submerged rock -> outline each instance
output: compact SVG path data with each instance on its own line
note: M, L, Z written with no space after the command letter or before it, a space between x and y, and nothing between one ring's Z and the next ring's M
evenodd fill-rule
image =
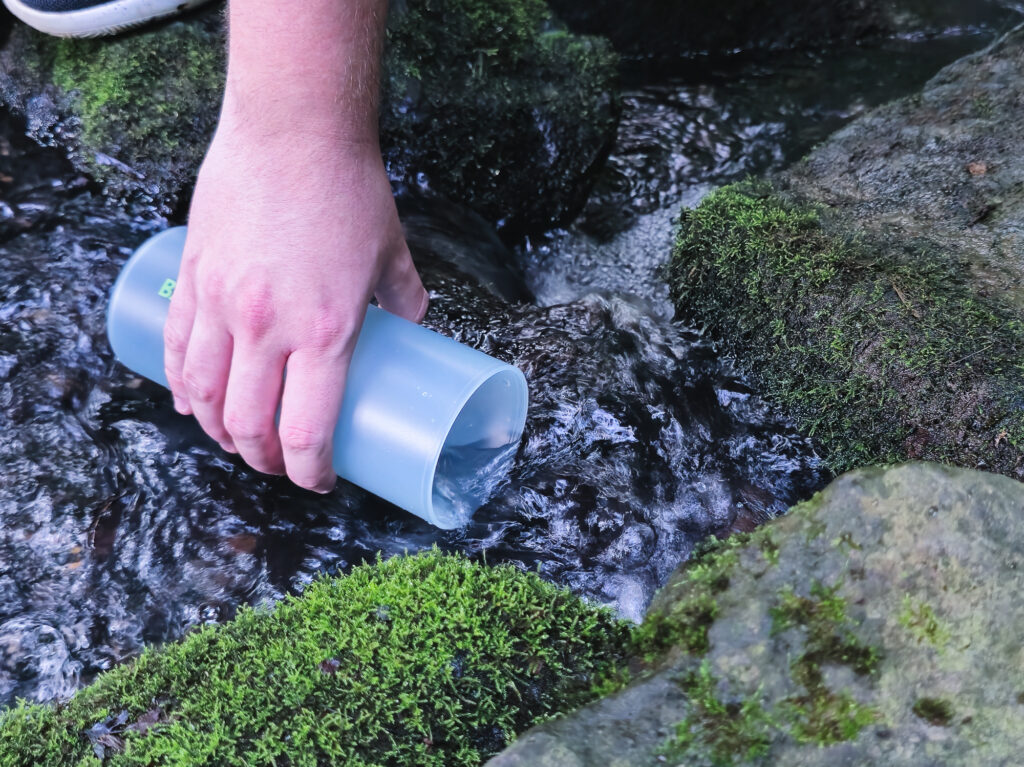
M412 0L392 5L382 80L381 134L385 158L393 181L459 200L514 233L545 228L577 212L614 136L617 113L615 57L605 41L568 34L556 26L542 0ZM224 79L224 29L221 8L216 5L180 20L114 39L73 41L45 37L20 24L13 25L0 51L0 101L28 115L30 132L38 140L63 147L78 167L103 180L110 195L155 201L168 208L185 203L216 123Z
M659 593L635 639L634 682L621 691L562 720L534 729L489 763L489 767L565 767L678 764L695 765L935 765L984 767L1017 763L1024 710L1024 666L1019 639L1024 627L1024 607L1018 597L1024 585L1024 485L1008 478L929 464L911 464L895 468L862 470L843 476L817 496L746 538L735 538L683 567Z
M1024 30L1021 26L987 49L944 68L919 94L875 110L846 127L772 185L748 183L722 189L684 215L673 258L671 282L679 317L706 325L823 447L826 459L837 470L870 463L923 458L1024 476L1024 192L1019 181L1024 175Z

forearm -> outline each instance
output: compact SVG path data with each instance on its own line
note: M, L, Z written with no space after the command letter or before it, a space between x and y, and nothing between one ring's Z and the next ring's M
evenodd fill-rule
M261 0L231 0L229 7L229 62L224 108L226 118L267 134L315 133L339 143L378 143L377 111L380 57L388 0Z

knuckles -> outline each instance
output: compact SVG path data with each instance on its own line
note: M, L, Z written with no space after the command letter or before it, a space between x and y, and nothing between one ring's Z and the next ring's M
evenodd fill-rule
M271 430L263 423L240 413L226 410L224 414L224 424L225 428L235 441L249 443L262 442L271 436Z
M193 402L197 402L203 404L210 404L218 400L221 393L220 389L196 371L186 368L183 373L182 378L182 382L189 397Z
M326 452L328 437L322 430L298 424L282 424L279 430L279 434L282 447L286 452L304 454L321 454Z
M305 345L312 350L321 351L337 350L346 346L353 329L353 324L345 319L338 310L330 308L317 309L310 320L304 334Z
M163 332L165 350L180 355L184 355L187 349L189 338L183 331L180 325L174 322L166 322Z
M203 269L196 274L196 293L201 305L210 306L220 306L230 294L226 279L224 275L215 270Z
M238 323L237 331L246 335L254 340L260 340L266 337L274 327L277 317L276 301L272 290L269 285L262 285L247 288L239 293L235 298Z

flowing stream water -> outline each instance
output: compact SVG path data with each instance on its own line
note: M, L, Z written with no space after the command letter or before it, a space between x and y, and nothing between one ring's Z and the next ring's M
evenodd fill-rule
M126 212L106 205L95 189L56 154L27 142L17 119L0 112L0 702L57 700L146 645L178 638L192 626L229 619L240 604L270 603L299 590L320 572L341 572L359 561L433 546L518 564L636 620L667 575L707 536L755 528L827 482L810 444L754 391L696 330L674 325L658 269L670 251L673 216L718 183L783 167L866 107L913 89L943 64L984 43L993 30L968 28L924 40L896 40L880 48L720 62L681 62L670 72L632 69L618 142L592 201L575 224L510 252L478 218L438 200L401 199L408 238L433 300L426 324L522 368L532 386L527 431L507 479L465 529L442 532L346 483L325 498L253 471L208 440L191 419L176 415L166 392L115 364L105 340L104 315L107 292L132 247L169 223L143 211Z

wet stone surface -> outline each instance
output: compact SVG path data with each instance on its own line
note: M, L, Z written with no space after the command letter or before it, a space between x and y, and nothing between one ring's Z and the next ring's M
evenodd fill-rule
M434 300L427 324L521 367L532 384L527 433L508 482L465 530L443 533L345 483L326 498L297 489L284 480L259 475L209 441L191 420L175 414L166 392L114 363L104 336L106 295L129 250L166 222L107 208L60 159L20 138L21 126L4 116L0 121L0 580L0 704L65 697L99 671L138 653L144 644L171 640L199 623L228 619L240 603L261 603L299 589L319 571L340 571L366 558L438 546L539 569L543 576L638 619L655 589L698 541L710 534L751 527L781 512L824 482L811 448L760 402L694 334L652 318L643 306L620 298L596 297L545 308L500 300L494 293L521 291L511 275L493 269L489 279L504 286L488 290L449 263L461 252L487 252L495 243L460 226L461 241L436 217L409 221L409 239Z

